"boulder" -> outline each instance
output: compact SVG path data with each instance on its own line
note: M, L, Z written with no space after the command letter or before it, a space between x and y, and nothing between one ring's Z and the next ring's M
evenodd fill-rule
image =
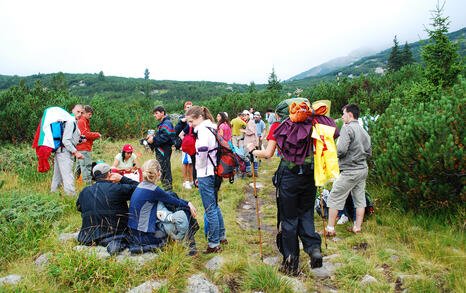
M42 254L39 257L38 256L34 262L36 266L36 267L41 269L48 265L49 261L49 257L53 254L50 252Z
M110 254L108 253L106 248L101 246L91 246L79 245L72 248L75 249L77 251L82 252L86 252L90 255L97 255L95 256L99 259L103 259L111 257L110 256Z
M24 276L13 274L11 275L10 275L0 278L0 284L6 285L15 285L19 283L19 282L23 277Z
M192 275L188 280L188 285L185 291L187 293L217 293L219 292L218 288L204 277L203 275L198 274L196 275Z
M362 284L377 282L377 279L370 275L367 275L367 274L362 278L361 283Z
M205 264L205 267L210 270L215 271L219 270L223 264L224 264L226 260L221 256L216 256L211 259Z
M293 278L286 276L282 276L281 278L288 281L288 282L291 286L294 292L307 292L307 290L303 283L299 280L295 278Z
M341 263L323 262L323 266L319 268L311 268L311 272L313 272L316 276L318 279L322 279L331 278L334 274L335 269L340 266L341 266Z
M128 291L126 292L129 293L150 293L159 288L164 284L167 282L165 281L161 282L151 281L149 280L139 286Z
M60 242L64 242L72 240L77 240L79 232L80 231L73 233L63 233L59 235L58 239Z
M276 265L280 263L280 261L281 257L277 256L275 257L268 257L263 260L264 263L270 265Z

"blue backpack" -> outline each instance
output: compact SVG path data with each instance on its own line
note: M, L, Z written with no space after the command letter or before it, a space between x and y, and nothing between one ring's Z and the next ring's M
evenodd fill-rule
M63 136L64 129L66 121L65 122L61 121L58 121L50 124L54 145L52 152L56 152L57 149L63 146L62 140ZM73 134L76 129L76 124L74 124Z

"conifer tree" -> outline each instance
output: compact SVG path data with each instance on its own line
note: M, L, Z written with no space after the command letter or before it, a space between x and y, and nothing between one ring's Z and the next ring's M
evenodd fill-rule
M443 8L438 5L432 13L432 24L433 30L426 29L426 30L430 37L427 44L423 48L421 53L425 64L425 76L433 85L443 89L452 86L456 81L461 67L459 61L457 49L458 49L458 45L450 41L446 34L448 31L449 22L447 17L442 17Z
M282 88L282 86L276 75L273 66L272 71L268 79L268 83L267 88L269 90L280 91Z
M403 55L399 48L399 45L396 34L393 40L394 44L394 45L389 55L387 67L389 72L394 72L399 70L403 65L402 63Z
M414 59L411 51L407 41L406 40L402 53L402 66L409 65L407 64L411 64L415 61Z

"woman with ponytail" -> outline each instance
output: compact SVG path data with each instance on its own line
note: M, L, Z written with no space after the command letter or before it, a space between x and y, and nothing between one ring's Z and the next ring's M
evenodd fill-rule
M156 185L161 176L161 166L157 160L153 159L145 162L142 167L143 177L143 182L138 185L131 197L129 208L129 217L128 224L130 231L133 246L142 247L144 252L146 246L150 250L160 247L165 244L168 235L173 236L165 229L166 225L160 225L168 222L174 224L176 228L181 227L186 235L176 235L177 239L186 237L190 247L190 255L197 255L194 239L194 232L188 229L189 217L196 218L196 210L192 203L179 198L173 192L166 192ZM167 210L164 205L168 205L183 209L190 211L190 215L181 210L172 213Z
M210 129L216 129L217 127L212 116L206 107L192 106L186 113L188 123L194 127L194 132L197 133L197 139L195 144L196 148L196 162L195 166L197 173L197 179L202 202L205 210L208 229L208 248L202 253L206 254L222 252L220 244L228 244L225 234L225 230L223 218L221 210L218 204L218 192L221 182L221 178L215 175L215 169L217 162L216 157L218 144L215 136Z

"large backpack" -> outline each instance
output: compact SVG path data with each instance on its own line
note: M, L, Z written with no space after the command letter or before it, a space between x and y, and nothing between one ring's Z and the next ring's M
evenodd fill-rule
M230 183L234 183L234 177L236 169L239 165L238 161L231 145L231 144L220 135L218 133L216 129L210 127L206 127L210 130L217 140L218 146L215 150L217 150L217 164L215 165L209 154L208 156L210 161L215 167L215 174L220 177L224 178L228 178Z
M66 122L67 121L58 121L50 124L52 134L54 143L54 148L53 146L52 152L56 152L58 148L64 146L62 141L63 137L64 129ZM74 124L73 134L76 129L76 124Z

